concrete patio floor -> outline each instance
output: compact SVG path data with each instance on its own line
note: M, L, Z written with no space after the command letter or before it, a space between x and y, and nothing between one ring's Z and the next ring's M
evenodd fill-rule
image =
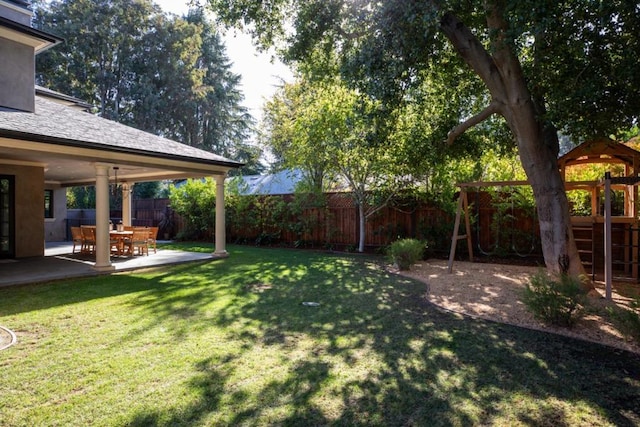
M158 249L156 254L151 251L148 256L144 255L132 257L112 257L111 261L116 270L110 273L98 272L92 268L94 263L91 257L72 254L73 245L69 242L46 243L45 256L19 259L0 260L0 287L24 284L45 282L78 277L94 276L138 269L156 267L187 262L209 260L216 258L213 254Z

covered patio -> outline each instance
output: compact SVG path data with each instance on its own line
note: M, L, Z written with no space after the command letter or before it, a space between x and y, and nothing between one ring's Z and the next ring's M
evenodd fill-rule
M58 242L56 243L47 243L43 257L33 257L18 259L10 259L0 260L0 288L10 286L35 283L40 283L73 278L94 276L105 273L95 269L93 260L72 254L72 242ZM112 271L116 273L140 269L153 268L189 262L208 261L219 257L213 254L180 251L164 249L159 249L157 253L152 256L142 256L111 261Z
M47 238L45 225L66 220L66 188L71 186L96 185L96 237L94 269L98 271L114 271L115 267L111 261L109 236L110 220L109 193L116 189L122 193L122 221L125 226L131 226L131 186L137 182L212 176L216 183L215 256L226 256L225 238L224 181L229 170L241 166L241 164L211 153L95 116L69 104L70 100L50 91L37 91L35 112L0 111L0 174L9 183L5 193L9 206L2 219L9 225L3 236L5 246L12 245L3 258L20 258L44 255L44 242ZM43 214L43 198L46 190L58 195L51 200L57 206L50 218Z

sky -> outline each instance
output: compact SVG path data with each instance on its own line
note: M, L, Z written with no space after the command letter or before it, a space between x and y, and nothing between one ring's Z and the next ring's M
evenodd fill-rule
M242 76L242 85L241 89L245 97L244 105L258 121L262 115L262 104L271 97L282 80L292 81L292 73L286 66L279 61L272 62L272 55L265 53L258 53L252 44L250 36L239 32L229 31L224 38L228 57L233 64L232 71ZM154 0L164 11L180 15L186 14L188 10L188 0Z

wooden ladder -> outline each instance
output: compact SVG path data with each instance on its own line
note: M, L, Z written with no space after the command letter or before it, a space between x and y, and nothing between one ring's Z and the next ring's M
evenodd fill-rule
M450 252L448 263L448 272L451 273L455 256L457 241L466 238L467 242L468 250L470 261L473 261L473 254L470 223L468 208L468 203L467 192L465 188L462 188L459 196L457 208ZM466 233L458 236L461 216L464 211Z
M594 230L595 222L574 224L572 226L574 237L582 263L585 268L590 266L591 270L591 276L592 280L595 280L595 253Z

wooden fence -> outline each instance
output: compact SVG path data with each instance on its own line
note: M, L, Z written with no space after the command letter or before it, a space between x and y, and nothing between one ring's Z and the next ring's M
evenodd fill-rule
M294 202L293 195L277 196L267 196L254 204L253 210L236 215L232 206L227 210L227 242L263 245L284 245L288 246L355 250L359 240L359 223L358 210L351 196L343 193L327 194L327 204L321 208L311 206L300 209L296 216L283 206L291 206ZM470 205L471 229L474 255L535 257L540 258L542 254L539 227L534 206L523 207L508 193L470 192L468 196ZM382 249L399 238L412 237L426 241L431 255L447 255L451 244L454 214L426 202L406 200L383 208L367 219L365 245L368 252ZM173 229L160 231L160 239L173 238L185 231L185 220L170 210L169 199L134 199L132 203L133 225L158 226L168 214L172 219ZM623 243L632 240L629 233L640 233L639 229L613 228L614 260L625 261L629 256L630 248ZM603 255L601 228L594 227L587 237L577 234L575 239L594 242L578 249L592 253L595 261L599 262ZM68 210L67 225L95 224L95 210ZM200 237L213 241L213 226ZM466 257L466 245L458 244L458 256ZM112 221L119 221L121 212L115 211L110 213ZM275 210L286 212L282 216L268 220ZM591 258L582 260L589 265Z
M241 222L229 217L227 223L227 236L229 240L246 243L279 243L295 246L347 249L355 248L359 240L359 212L353 200L347 193L327 194L327 204L322 207L311 206L303 208L299 214L286 213L277 221L262 221L263 212L254 213L254 220ZM450 239L453 224L451 215L446 215L441 209L425 204L414 203L410 206L391 206L383 208L367 219L365 246L370 250L381 248L402 237L413 237L424 239L435 234L445 236L445 240ZM285 203L292 203L292 196L271 196ZM264 209L264 205L272 206L261 202L256 204L256 210ZM245 213L242 217L252 217ZM443 248L448 245L441 242Z
M351 249L357 247L359 236L359 221L358 210L350 195L342 193L328 194L326 207L304 207L298 215L288 214L280 218L280 222L263 225L269 221L261 221L258 217L271 214L267 212L243 213L242 217L254 217L253 223L239 221L233 217L233 210L228 208L227 229L227 241L254 244L280 244L294 246ZM469 199L471 206L473 250L488 255L537 255L541 254L538 225L534 210L519 208L507 200L497 200L495 196L485 192L470 192ZM406 201L383 208L367 219L365 247L370 251L383 248L399 238L412 237L427 241L430 251L445 253L449 250L453 228L453 215L429 203L418 201ZM142 199L133 201L132 212L134 220L156 227L167 213L169 199ZM173 237L185 229L184 220L174 212L173 220L175 226L169 237ZM267 196L286 204L292 202L293 195ZM209 230L204 237L212 238L213 230ZM459 245L459 253L466 251L465 245Z

